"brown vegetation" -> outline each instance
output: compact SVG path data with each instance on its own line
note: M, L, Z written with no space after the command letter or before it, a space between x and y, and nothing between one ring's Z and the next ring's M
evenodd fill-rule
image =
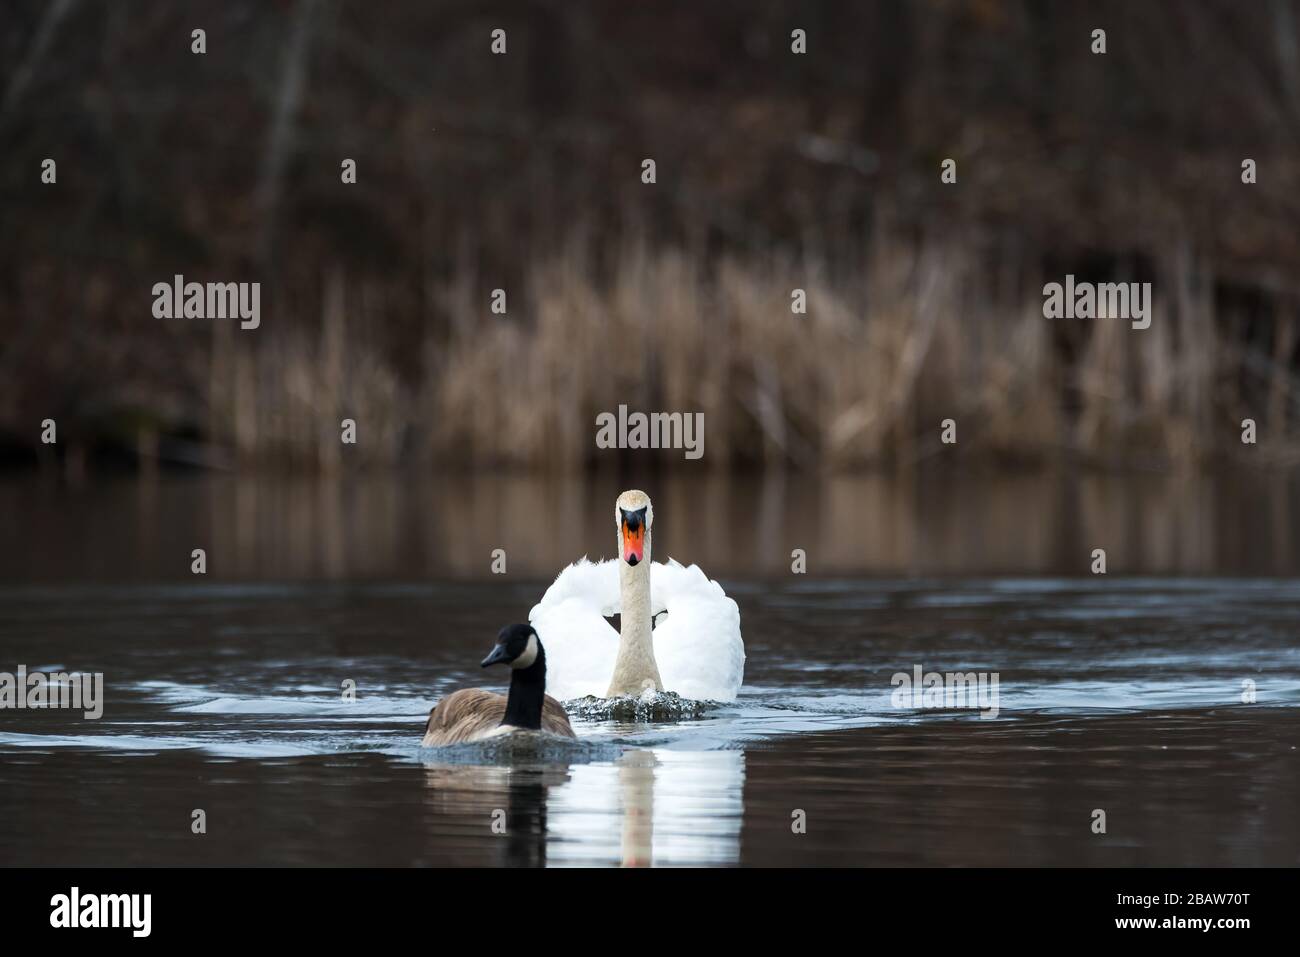
M1232 456L1290 462L1300 453L1297 419L1300 71L1295 2L1154 4L980 0L620 5L513 1L488 15L472 5L327 2L136 4L15 2L1 46L0 150L6 225L0 283L0 450L34 456L41 418L56 417L67 455L113 448L212 466L257 463L326 470L405 463L573 468L598 463L594 415L618 407L705 412L707 467L786 464L838 468L948 456L1029 463L1071 455L1099 465L1169 465ZM1152 281L1157 305L1151 329L1138 333L1119 320L1044 320L1041 287L1070 271L1092 281ZM264 283L262 328L151 317L149 287L179 272L193 279ZM509 31L509 55L491 57L487 35L498 25ZM58 187L38 183L44 156L59 158ZM341 418L358 421L359 446L339 446ZM209 54L189 53L189 31L207 25ZM958 421L957 449L938 444L941 419ZM1257 420L1261 446L1242 448L1240 421ZM791 28L808 30L809 55L789 53ZM938 182L942 158L958 160L958 185ZM509 315L489 312L491 289L508 290ZM655 157L660 182L640 184L640 160ZM1108 54L1089 52L1091 29L1108 29ZM342 157L358 160L357 185L339 182ZM793 288L808 290L808 315L790 314ZM1259 163L1258 185L1240 183L1242 158Z

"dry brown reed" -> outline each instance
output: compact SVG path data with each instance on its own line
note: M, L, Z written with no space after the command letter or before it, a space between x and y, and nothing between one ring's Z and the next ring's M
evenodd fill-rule
M1209 268L1185 248L1156 265L1154 318L1148 330L1133 330L1125 319L1047 320L1042 315L1042 278L1022 263L992 268L978 235L947 234L872 244L835 269L810 257L726 254L711 261L686 250L631 239L600 255L578 239L536 260L506 316L492 316L473 270L440 288L431 307L448 315L421 350L419 381L406 383L367 332L372 299L336 275L323 281L323 317L316 334L269 337L254 347L228 331L214 339L210 372L210 432L240 456L331 471L356 462L387 466L408 460L438 466L514 466L558 470L586 467L618 454L595 448L596 414L617 409L705 413L705 467L786 466L848 469L890 462L909 464L946 456L1034 465L1069 454L1099 465L1171 466L1197 463L1215 455L1240 453L1240 418L1254 416L1274 458L1286 456L1286 424L1297 393L1286 363L1285 321L1270 354L1221 334ZM354 418L363 438L355 450L339 445L339 420ZM941 422L951 417L957 424L957 446L940 443ZM791 293L797 287L807 290L807 315L792 314ZM681 453L658 453L663 466L684 463Z

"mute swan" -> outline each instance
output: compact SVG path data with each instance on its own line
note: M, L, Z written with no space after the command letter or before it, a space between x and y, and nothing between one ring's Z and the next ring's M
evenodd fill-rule
M428 747L476 741L521 730L542 731L571 738L575 736L562 705L546 693L546 654L533 628L523 623L502 628L493 651L480 663L483 668L498 663L509 663L512 671L508 697L481 689L460 689L443 698L430 712L422 745Z
M640 693L647 688L674 692L693 700L735 701L743 679L745 654L736 603L695 565L685 567L670 559L667 564L651 562L653 510L649 497L640 490L623 491L615 506L619 558L593 564L584 558L564 569L529 615L531 624L546 638L551 657L551 691L561 701L586 696L607 697ZM621 632L615 632L605 617L620 613Z

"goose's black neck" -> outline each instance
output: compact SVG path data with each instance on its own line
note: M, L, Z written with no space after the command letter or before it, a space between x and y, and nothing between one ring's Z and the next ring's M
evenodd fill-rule
M545 678L546 668L544 651L538 643L536 659L526 668L513 670L502 725L540 731L545 689Z

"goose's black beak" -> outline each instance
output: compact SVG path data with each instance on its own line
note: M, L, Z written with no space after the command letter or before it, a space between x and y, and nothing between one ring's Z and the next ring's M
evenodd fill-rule
M485 657L481 663L481 667L487 667L494 664L510 661L510 656L504 644L498 644L487 657Z

